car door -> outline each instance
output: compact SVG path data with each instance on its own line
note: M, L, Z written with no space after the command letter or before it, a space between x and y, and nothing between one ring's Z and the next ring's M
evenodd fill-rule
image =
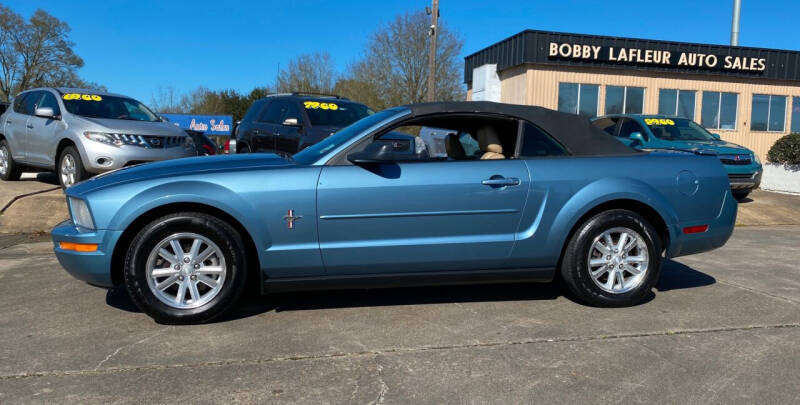
M320 249L327 273L333 275L446 271L502 268L511 251L528 192L529 178L527 167L522 160L482 160L402 162L363 166L349 165L324 167L320 176L317 193Z
M249 138L252 143L251 148L252 152L271 152L275 151L275 135L278 130L278 125L283 109L283 103L279 100L272 100L267 102L261 112L256 118L249 130L250 131Z
M29 152L28 159L31 163L44 166L54 166L56 157L54 156L57 142L56 134L62 122L51 118L38 117L33 114L28 117L27 144L27 148ZM50 91L43 91L41 100L34 106L34 110L40 107L51 107L56 115L61 115L61 110L55 96Z
M277 134L275 140L275 149L279 152L290 154L298 153L303 130L303 119L297 101L286 101L281 111L281 115L277 129ZM283 125L287 119L297 119L297 125Z
M25 112L25 100L28 96L35 97L35 92L28 92L16 96L10 109L3 117L4 134L11 150L12 156L16 161L25 162L27 157L26 142L27 122L28 116Z

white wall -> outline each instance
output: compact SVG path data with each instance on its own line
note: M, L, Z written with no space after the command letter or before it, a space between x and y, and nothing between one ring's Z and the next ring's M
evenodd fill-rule
M497 65L495 64L486 64L473 69L472 93L471 98L474 101L486 101L501 102L501 92L500 79L496 71Z

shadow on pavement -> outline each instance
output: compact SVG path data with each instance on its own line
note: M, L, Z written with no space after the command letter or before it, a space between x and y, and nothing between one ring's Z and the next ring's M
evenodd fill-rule
M693 269L683 264L670 260L666 260L663 264L660 277L655 287L659 292L663 292L673 290L694 288L706 286L716 283L716 279L706 274Z
M553 283L542 283L486 284L478 285L415 287L362 290L347 290L280 293L264 296L250 294L245 297L237 308L228 315L214 322L222 322L245 318L271 311L296 311L341 308L417 305L450 303L554 300L562 295L582 306L566 288L558 277ZM662 268L661 275L656 287L659 292L700 287L714 284L716 279L675 261L666 261ZM140 312L128 295L122 286L108 290L105 303L115 308L130 312ZM655 293L651 292L640 305L649 302L655 298Z
M60 186L60 183L56 174L51 172L43 172L41 173L37 173L36 176L36 180L43 183L50 184L58 186Z

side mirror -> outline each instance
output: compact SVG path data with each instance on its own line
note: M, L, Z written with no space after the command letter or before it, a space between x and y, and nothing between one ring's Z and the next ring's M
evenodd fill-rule
M391 143L373 143L367 147L364 151L348 154L347 159L352 163L358 165L364 164L387 163L394 161L394 152Z
M51 107L40 107L35 109L34 114L35 116L43 118L54 119L58 119L53 110Z
M288 118L283 121L282 125L287 126L292 126L294 127L301 126L299 123L297 118Z
M721 140L721 138L719 134L715 133L711 133L712 136L717 140Z
M645 139L641 132L634 132L629 135L629 139L640 144L644 144L645 143Z

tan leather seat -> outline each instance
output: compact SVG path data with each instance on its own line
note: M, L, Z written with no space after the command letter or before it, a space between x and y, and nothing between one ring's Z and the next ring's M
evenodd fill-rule
M503 148L498 136L494 128L490 126L484 126L478 129L477 134L478 141L481 151L484 152L480 159L482 160L497 159L503 159L507 158L503 154Z

